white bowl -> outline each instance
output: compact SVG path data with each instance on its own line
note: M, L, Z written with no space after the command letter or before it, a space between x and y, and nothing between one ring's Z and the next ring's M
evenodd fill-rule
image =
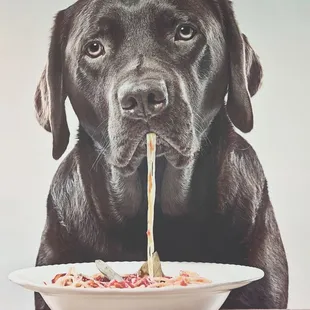
M260 279L264 276L264 272L257 268L234 265L203 263L196 263L162 262L162 267L164 274L171 276L177 276L181 270L197 272L201 276L210 279L213 283L196 286L178 287L152 288L126 289L86 289L67 287L60 287L49 285L45 285L44 282L51 283L51 279L58 273L66 273L70 267L75 267L77 272L89 275L99 273L94 263L90 263L59 265L36 267L15 271L9 275L9 279L13 282L27 289L40 293L46 302L52 310L95 310L99 309L116 310L187 310L191 309L200 310L218 310L223 304L232 290L246 285L252 282ZM136 273L142 264L142 262L112 262L107 264L120 274Z

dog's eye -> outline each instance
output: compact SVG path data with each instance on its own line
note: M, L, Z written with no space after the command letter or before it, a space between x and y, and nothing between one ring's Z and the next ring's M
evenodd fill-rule
M94 58L96 58L104 54L104 48L100 42L96 41L89 43L86 47L86 53L89 57Z
M188 25L184 24L186 25L181 25L178 27L175 39L177 41L188 41L192 39L196 34L196 29L195 29L190 25Z

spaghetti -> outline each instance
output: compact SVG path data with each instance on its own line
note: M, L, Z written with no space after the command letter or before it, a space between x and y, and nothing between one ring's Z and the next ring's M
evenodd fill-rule
M154 243L154 236L153 232L154 220L154 209L156 188L155 175L156 150L156 135L150 132L147 136L147 156L148 176L147 181L148 179L148 186L147 190L148 198L148 204L147 227L147 252L148 272L150 277L153 278L154 274L153 255L155 250Z
M204 284L212 282L205 278L201 277L196 273L191 272L181 271L178 276L174 277L170 277L166 276L162 277L156 277L152 278L148 276L141 277L136 274L123 275L123 281L110 280L100 273L92 276L88 276L81 274L76 273L75 269L71 268L67 273L57 274L52 281L52 285L64 287L87 288L97 288L95 289L114 288L123 289L130 288L134 289L137 288L159 288L173 286L180 286L199 285Z

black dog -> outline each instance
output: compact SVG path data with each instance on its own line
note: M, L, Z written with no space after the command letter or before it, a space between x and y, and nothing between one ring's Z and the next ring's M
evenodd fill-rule
M70 7L58 13L53 30L47 64L36 93L36 110L39 123L53 135L53 157L58 160L67 148L69 135L65 111L65 99L69 98L80 123L77 145L62 163L53 180L47 202L47 218L36 265L93 261L99 258L109 260L146 260L146 134L153 131L158 135L157 186L155 228L156 248L163 260L216 262L256 266L265 270L265 277L261 280L231 293L223 308L286 308L288 296L288 269L286 257L273 209L269 198L267 184L262 168L252 147L234 131L233 125L244 132L249 132L254 125L250 98L256 93L261 83L262 69L258 58L244 35L240 32L229 0L81 0ZM36 309L49 309L38 294L36 295Z

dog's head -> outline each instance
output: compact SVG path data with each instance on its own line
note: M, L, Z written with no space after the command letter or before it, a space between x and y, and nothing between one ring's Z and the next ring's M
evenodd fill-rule
M36 93L36 110L39 123L53 134L53 156L56 160L61 157L68 145L69 135L64 103L68 96L81 126L102 150L110 163L121 170L134 171L146 154L145 143L145 136L149 131L158 135L158 156L163 155L176 167L187 165L199 149L201 136L207 131L215 116L224 104L224 99L227 94L227 112L233 124L243 132L249 132L253 126L253 118L250 98L256 93L260 85L263 70L258 59L245 36L239 30L230 1L224 0L81 0L57 14L52 34L47 63Z

